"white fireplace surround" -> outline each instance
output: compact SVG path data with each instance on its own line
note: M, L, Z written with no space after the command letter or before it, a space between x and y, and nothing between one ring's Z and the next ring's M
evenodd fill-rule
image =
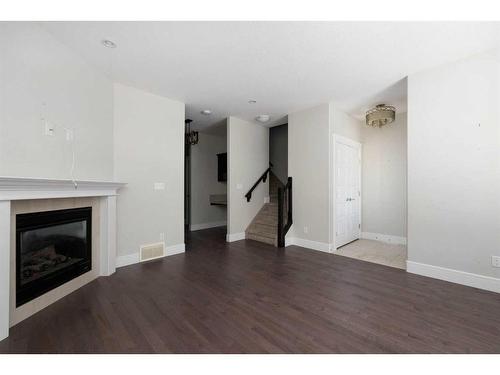
M11 201L22 200L84 197L100 197L100 276L108 276L114 273L116 268L116 196L119 189L123 187L126 183L98 181L89 181L12 177L0 177L0 341L9 336L9 325L10 262L11 210Z

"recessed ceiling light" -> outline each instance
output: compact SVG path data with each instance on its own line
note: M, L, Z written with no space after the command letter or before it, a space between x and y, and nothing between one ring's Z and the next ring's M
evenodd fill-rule
M270 116L268 115L260 115L256 117L256 120L259 122L264 123L269 121L270 120Z
M206 115L211 115L212 113L213 112L209 109L204 109L206 110L202 110L201 113L201 114Z
M106 39L102 40L101 42L105 47L110 48L116 48L117 46L113 41Z
M258 101L254 100L249 100L248 103L250 104L254 104Z

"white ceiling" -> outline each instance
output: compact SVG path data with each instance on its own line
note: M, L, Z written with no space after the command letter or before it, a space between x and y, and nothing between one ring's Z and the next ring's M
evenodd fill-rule
M333 100L343 109L354 116L361 116L366 109L379 102L396 105L400 111L406 110L406 76L428 68L500 46L500 23L453 22L173 22L42 22L43 27L93 65L119 82L130 85L186 103L186 115L194 120L193 126L199 129L216 123L230 115L253 121L258 114L270 114L270 126L282 123L288 113ZM105 37L118 45L117 49L107 49L100 44ZM206 108L213 110L212 116L203 116L199 112ZM249 99L257 100L257 104L248 104Z

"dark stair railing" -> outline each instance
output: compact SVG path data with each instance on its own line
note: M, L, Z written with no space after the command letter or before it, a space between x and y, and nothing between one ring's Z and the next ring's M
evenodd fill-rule
M250 202L252 195L252 193L257 186L258 186L261 181L264 183L266 182L268 175L270 172L272 167L273 167L272 163L269 163L269 167L266 170L259 178L252 187L245 195L247 202Z
M278 224L277 237L278 247L285 247L285 236L288 231L293 223L292 193L292 177L288 177L287 182L283 189L278 187ZM286 212L286 223L284 222L285 216Z

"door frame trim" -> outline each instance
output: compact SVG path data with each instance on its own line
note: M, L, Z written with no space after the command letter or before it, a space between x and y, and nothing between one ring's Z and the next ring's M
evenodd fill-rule
M336 233L336 178L335 180L336 173L337 161L336 159L337 143L342 143L354 147L358 149L358 155L360 163L359 174L359 179L360 183L359 190L359 217L360 227L359 232L361 237L362 229L361 231L362 221L362 172L362 143L359 142L347 137L334 133L332 136L332 164L333 170L331 171L332 175L332 182L330 185L330 194L332 203L331 206L332 218L331 222L332 240L332 251L334 252L338 249L336 242L337 238Z

